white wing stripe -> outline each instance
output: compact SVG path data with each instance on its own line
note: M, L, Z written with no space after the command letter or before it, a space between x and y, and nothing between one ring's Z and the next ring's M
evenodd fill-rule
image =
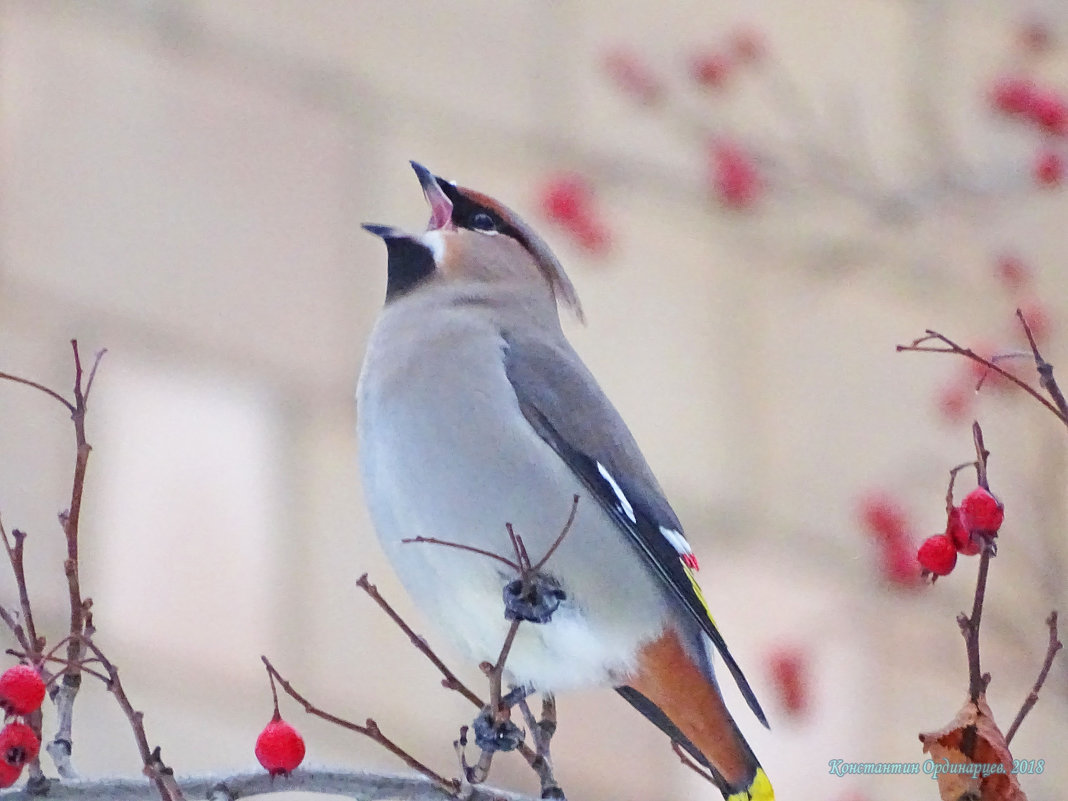
M633 507L618 484L604 466L600 462L596 462L600 474L609 484L613 490L619 502L622 509L627 516L633 523L637 522Z

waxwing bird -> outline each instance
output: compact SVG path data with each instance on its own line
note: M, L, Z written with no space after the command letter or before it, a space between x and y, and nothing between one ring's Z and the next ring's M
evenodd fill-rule
M371 335L357 389L360 462L367 503L383 548L415 603L473 660L495 662L508 629L501 593L516 577L507 565L470 549L515 558L505 527L509 522L532 555L544 553L557 538L577 496L573 526L542 570L559 590L560 603L547 622L520 625L507 662L509 679L545 693L592 685L611 686L706 768L729 801L772 801L771 784L726 708L713 671L712 652L717 651L756 717L767 726L764 714L710 614L695 578L696 561L678 520L628 428L561 331L558 305L582 315L575 289L543 239L506 206L483 194L445 181L413 162L432 215L424 233L409 233L387 226L363 226L386 242L388 263L385 304ZM441 547L405 541L421 536L468 547Z

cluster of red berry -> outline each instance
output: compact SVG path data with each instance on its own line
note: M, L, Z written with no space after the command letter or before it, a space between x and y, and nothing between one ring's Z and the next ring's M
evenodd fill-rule
M1020 76L1008 76L997 80L990 91L990 104L996 111L1033 127L1045 136L1045 142L1036 153L1033 168L1033 176L1039 185L1049 187L1059 186L1064 178L1065 170L1064 158L1055 146L1056 140L1068 137L1068 99L1053 89L1039 84L1032 78Z
M986 489L979 487L969 493L959 506L953 506L949 513L945 533L931 536L922 543L917 553L917 560L922 567L925 575L940 576L948 575L956 565L958 554L969 556L979 554L988 540L996 536L1004 517L1004 509L1000 501Z
M269 772L272 777L280 775L287 776L301 764L305 755L305 745L303 739L293 726L283 720L276 710L272 719L257 737L255 748L255 755L262 766Z
M43 702L46 692L45 684L36 670L28 665L20 664L6 670L0 677L0 708L8 720L0 733L0 788L10 787L18 780L25 764L36 758L40 749L40 739L31 727L21 718L38 710Z

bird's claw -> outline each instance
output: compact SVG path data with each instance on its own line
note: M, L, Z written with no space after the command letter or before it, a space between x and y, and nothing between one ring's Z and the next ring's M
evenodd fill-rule
M524 579L516 579L505 586L503 592L506 619L532 622L540 624L548 623L561 602L567 597L556 581L550 577L538 574Z
M525 740L525 733L514 723L509 720L497 720L488 706L475 719L472 727L474 732L476 745L484 751L493 752L514 750Z

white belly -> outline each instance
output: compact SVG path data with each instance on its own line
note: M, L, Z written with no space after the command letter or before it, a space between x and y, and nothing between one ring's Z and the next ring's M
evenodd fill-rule
M435 351L439 359L419 348L398 361L393 347L386 365L370 349L358 391L361 470L371 514L384 549L416 604L475 661L495 661L508 628L503 611L502 589L517 576L509 567L488 557L448 546L401 542L405 538L430 537L484 549L514 560L505 525L510 522L536 562L562 530L576 494L581 496L573 528L544 570L558 579L567 596L548 624L522 623L507 663L512 681L551 691L596 684L618 684L633 667L637 649L662 631L669 606L655 576L574 474L524 421L506 376L498 344L490 338L459 337Z

